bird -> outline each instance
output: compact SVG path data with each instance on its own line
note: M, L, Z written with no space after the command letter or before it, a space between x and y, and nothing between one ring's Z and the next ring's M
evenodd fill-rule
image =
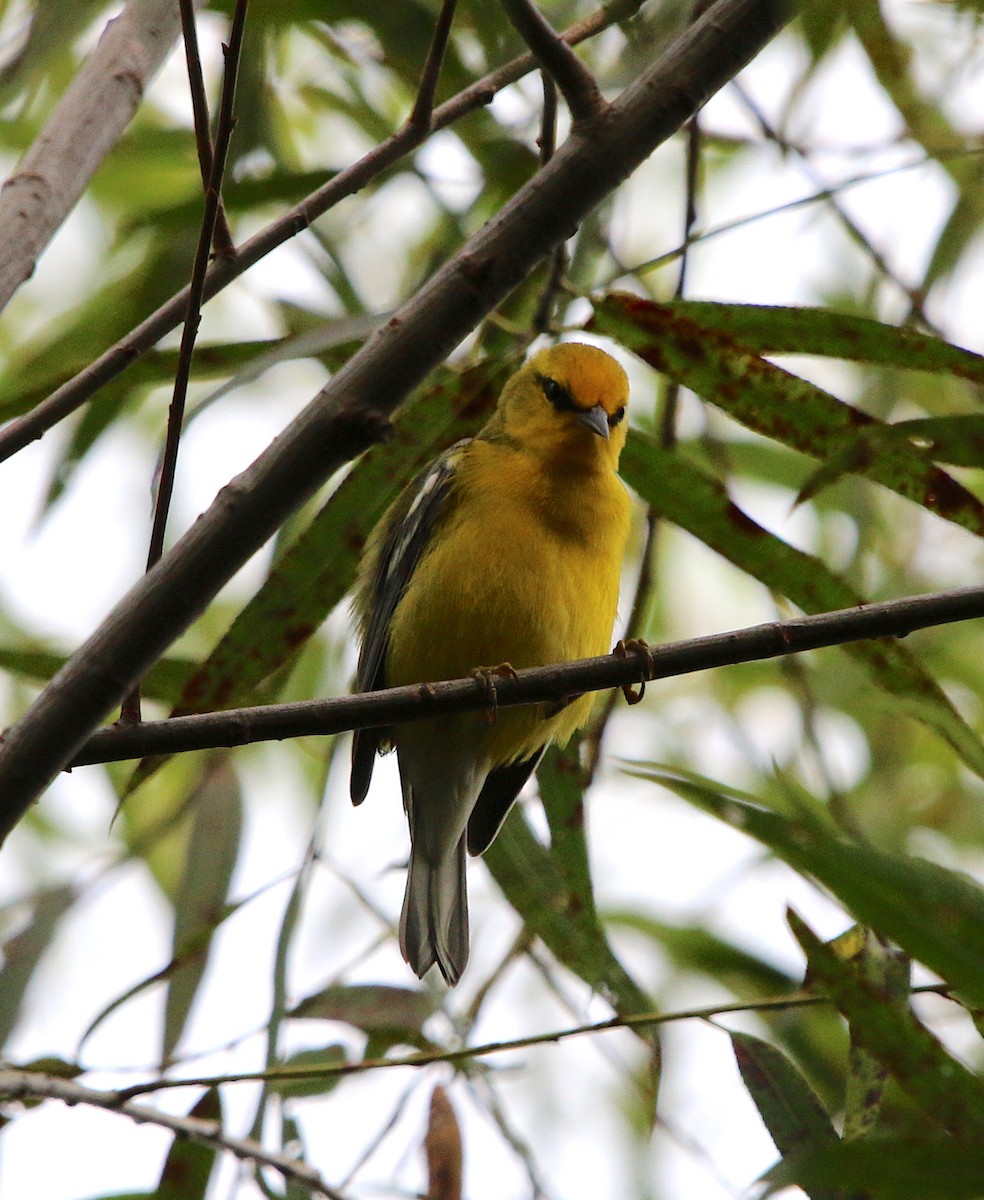
M361 639L355 690L363 691L571 661L609 653L618 603L621 566L630 525L631 501L616 471L627 434L628 378L618 360L593 344L562 342L535 353L504 385L494 415L474 438L457 442L420 473L391 504L368 539L352 593ZM514 801L550 744L564 745L590 717L591 694L561 702L422 719L383 729L357 730L353 741L350 792L356 806L367 797L376 753L395 748L412 848L399 930L402 956L420 978L436 963L449 987L457 983L469 957L465 854L480 855L492 843Z

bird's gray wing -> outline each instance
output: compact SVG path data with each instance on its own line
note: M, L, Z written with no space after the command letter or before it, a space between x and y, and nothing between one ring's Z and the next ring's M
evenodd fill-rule
M385 671L391 621L396 608L427 548L434 533L446 514L456 468L468 440L463 440L449 448L409 484L397 502L397 513L378 557L371 582L371 602L362 642L356 677L356 692L377 690L386 686ZM354 731L350 791L353 803L358 805L364 800L370 784L375 756L386 730L374 728Z

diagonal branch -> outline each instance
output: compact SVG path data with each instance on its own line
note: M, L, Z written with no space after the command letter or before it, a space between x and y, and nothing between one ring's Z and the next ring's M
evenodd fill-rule
M603 130L575 131L553 158L361 348L254 463L228 485L168 554L133 587L0 742L0 834L9 830L138 678L205 609L220 588L333 473L372 441L399 402L552 251L554 247L661 143L671 136L775 35L791 14L778 0L720 0L605 110Z
M323 1182L316 1170L296 1158L268 1150L257 1141L229 1136L224 1133L219 1122L196 1117L175 1115L122 1097L119 1092L93 1089L71 1080L25 1070L3 1069L0 1073L0 1098L9 1101L56 1099L69 1105L84 1104L126 1116L138 1124L152 1124L169 1130L177 1137L208 1146L213 1150L231 1153L240 1159L277 1170L288 1184L295 1183L301 1191L327 1197L331 1200L343 1200L341 1194Z
M917 629L984 617L984 588L969 588L866 605L667 644L643 653L617 653L592 659L522 670L496 680L494 698L481 677L414 685L332 699L229 710L99 730L91 736L72 761L73 766L296 737L335 734L354 729L385 726L421 718L539 702L557 703L587 692L653 681L736 664L768 659L851 642L884 637L903 637Z
M0 191L0 310L4 307L19 286L32 275L38 258L77 202L100 164L121 136L142 99L145 88L170 51L179 31L178 7L173 0L130 0L121 15L109 22L95 50L89 56L36 139Z
M603 113L607 105L592 74L577 57L571 47L552 28L531 0L501 0L507 16L530 48L545 74L553 80L565 98L575 126L591 122Z
M206 278L205 301L212 298L256 263L303 230L341 200L362 189L426 140L428 129L408 123L351 166L342 171L238 248L235 258L224 257L213 263ZM184 288L85 369L57 389L29 413L0 430L0 462L12 456L78 408L180 324L187 309L188 288ZM492 101L499 91L537 67L533 54L524 55L488 74L433 111L428 131L433 132L447 127L465 115ZM563 36L571 44L583 41L635 12L643 0L620 0L570 27Z

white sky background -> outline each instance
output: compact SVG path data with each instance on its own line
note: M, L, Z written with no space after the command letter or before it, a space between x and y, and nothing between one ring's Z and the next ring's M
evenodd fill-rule
M532 1144L549 1197L612 1199L650 1191L664 1200L734 1200L777 1155L736 1074L727 1038L709 1026L691 1023L666 1030L666 1075L660 1108L665 1124L644 1156L628 1143L612 1100L623 1080L612 1064L638 1058L634 1036L624 1032L502 1056L492 1080L514 1129ZM666 683L653 688L656 704L614 722L605 773L590 797L590 836L600 908L638 907L665 921L711 920L712 927L795 972L801 963L783 919L790 902L826 937L841 932L843 916L780 864L750 870L760 856L754 844L655 788L619 774L618 758L658 757L661 740L694 739L694 768L736 784L745 759L732 728L711 719L693 692ZM146 446L111 433L90 456L67 498L38 530L34 524L59 432L0 466L0 598L5 609L67 648L85 637L143 568L152 458ZM45 1053L73 1057L79 1035L94 1011L170 959L169 913L140 867L128 866L109 875L65 923L31 988L28 1012L10 1052L20 1062ZM0 1196L66 1200L155 1187L168 1135L102 1112L50 1103L18 1119L0 1139ZM692 256L689 295L763 303L817 303L816 284L857 279L866 269L818 208L794 210L709 241ZM397 1071L346 1084L344 1104L329 1099L298 1105L311 1158L331 1183L340 1179L414 1081L412 1101L351 1193L386 1196L397 1166L407 1188L423 1187L416 1153L431 1085L451 1074ZM196 421L182 447L173 528L184 527L292 416L323 382L317 367L283 366ZM220 930L206 989L183 1042L184 1049L217 1047L266 1020L272 948L290 883L275 887ZM231 894L241 897L296 869L309 835L307 808L298 799L296 758L276 751L237 755L247 799L247 834ZM87 850L58 851L15 833L0 860L0 902L15 898L40 878L86 880L113 856L112 796L96 768L61 777L42 803L84 838ZM341 790L328 801L322 837L332 862L342 864L395 920L402 895L406 836L392 761L385 762L365 807L353 811ZM952 194L939 169L922 168L844 191L841 201L904 278L916 281ZM814 88L809 137L831 148L813 164L830 183L856 174L857 162L844 148L890 143L900 125L849 42L824 68ZM674 538L671 616L679 637L772 618L766 592L742 583L711 554L682 536ZM314 990L360 953L378 928L331 872L322 868L309 903L305 933L291 969L295 997ZM661 149L622 191L616 210L616 241L626 264L674 247L680 226L679 145ZM714 177L701 203L701 224L709 228L806 195L816 188L794 159L763 152ZM570 1012L548 999L531 966L518 967L472 1040L501 1039L609 1015L606 1007L569 982ZM528 1195L525 1172L459 1081L451 1095L465 1121L466 1195L472 1200ZM54 242L18 303L48 314L83 295L94 243L93 220L83 207ZM152 1067L157 1049L163 993L152 992L123 1007L90 1042L87 1065ZM469 976L481 981L516 930L481 863L470 866L474 950ZM984 353L980 254L929 308L951 339ZM766 763L799 735L787 700L778 689L762 691L742 730ZM743 76L745 87L773 114L794 77L792 41L781 38ZM398 252L400 222L412 219L414 198L389 188L388 205L369 216L383 258L366 264L387 306L385 251ZM807 549L814 532L808 511L790 512L790 496L763 490L740 498L762 522ZM237 288L207 311L203 339L235 323L239 334L270 335L255 305ZM897 24L922 31L928 71L950 17L930 4L888 3ZM305 285L299 256L288 246L252 272L249 283L278 296ZM846 786L864 769L862 740L848 720L830 716L830 742ZM407 984L412 980L391 943L353 970L350 979ZM971 581L970 541L957 534L934 549L948 584ZM628 968L644 986L659 989L666 971L638 941L615 938ZM704 124L716 132L754 132L728 89L705 109ZM205 1056L192 1067L195 1074L261 1067L262 1044L255 1038L238 1054ZM969 72L950 94L950 107L964 128L978 129L984 112ZM449 138L429 152L433 172L468 190L467 169ZM695 983L690 993L661 998L681 1007L729 999L719 988ZM180 95L184 69L173 61L154 89ZM172 1092L159 1103L186 1112L195 1096ZM85 1079L97 1088L131 1080L108 1071ZM916 157L905 148L884 151L886 166ZM650 386L644 368L628 363L640 395ZM309 1045L330 1040L316 1025L299 1033ZM234 1172L226 1161L219 1196L233 1193Z

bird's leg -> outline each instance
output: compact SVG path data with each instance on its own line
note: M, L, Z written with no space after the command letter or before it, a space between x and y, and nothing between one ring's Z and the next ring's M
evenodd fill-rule
M612 652L622 658L627 658L630 654L643 658L647 665L649 676L655 675L655 663L652 651L647 642L641 639L620 639ZM631 684L623 685L621 689L626 700L631 706L641 702L645 694L646 682L642 681L637 688Z
M507 661L492 667L478 667L469 672L472 676L483 681L488 692L491 706L486 716L489 724L495 724L498 713L498 700L495 676L517 678L517 672Z

